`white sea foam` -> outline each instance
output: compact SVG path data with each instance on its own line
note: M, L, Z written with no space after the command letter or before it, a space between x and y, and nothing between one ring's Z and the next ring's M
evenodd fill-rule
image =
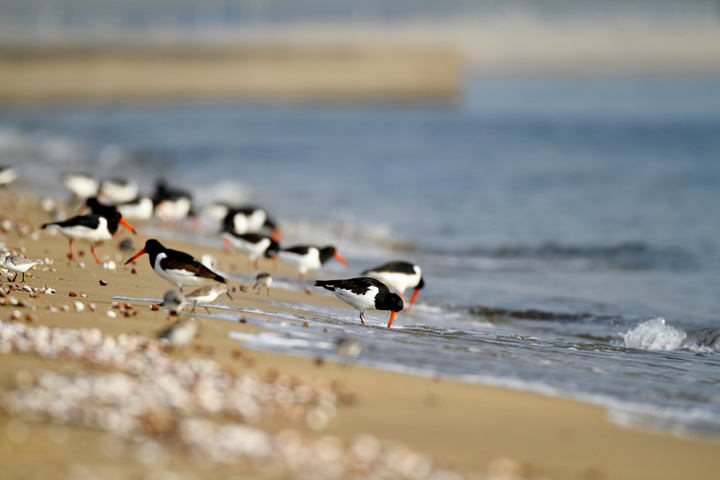
M628 331L622 334L624 345L629 348L633 348L645 350L666 351L675 350L682 347L687 337L686 332L668 325L663 317L658 317L642 323L635 328Z
M236 331L228 333L229 338L242 341L250 348L265 349L272 347L294 347L317 348L325 350L329 350L333 348L333 344L329 342L319 341L314 341L306 339L296 338L276 334L268 332L262 332L255 334L251 334Z

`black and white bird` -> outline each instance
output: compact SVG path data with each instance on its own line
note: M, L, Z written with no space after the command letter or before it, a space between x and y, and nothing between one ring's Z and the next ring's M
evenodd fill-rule
M408 308L411 309L416 299L419 292L424 286L424 281L421 269L418 265L403 261L392 261L382 265L360 272L364 275L379 280L398 293L404 299L404 293L406 289L410 288L414 289Z
M112 238L121 224L132 232L136 233L134 228L128 223L114 207L100 204L96 198L89 198L86 203L93 213L85 215L79 215L63 221L43 224L41 229L56 228L64 235L69 238L69 255L72 260L76 260L73 250L73 240L81 240L90 242L92 254L99 265L102 263L95 251L95 245Z
M25 283L25 273L30 269L36 265L45 263L40 259L32 260L22 255L17 254L5 253L0 265L1 267L15 272L15 275L11 281L15 283L18 273L22 273L22 283Z
M91 175L83 173L68 173L63 175L63 183L71 192L75 198L83 200L98 195L99 183L98 179Z
M208 304L217 300L221 295L225 294L232 300L227 284L219 283L213 283L215 284L206 285L194 290L185 296L188 301L193 304L193 313L198 304ZM205 307L206 310L209 314L209 309Z
M190 192L179 188L168 185L163 179L157 179L155 186L155 191L153 195L153 200L155 208L155 214L164 221L172 222L184 220L186 217L194 217L192 196Z
M181 292L184 285L199 285L214 281L226 284L226 279L208 268L190 254L180 251L167 248L155 239L149 239L141 250L124 263L127 265L143 254L148 254L151 267L160 276L179 288Z
M238 234L234 232L223 232L222 237L223 242L228 250L236 249L245 253L248 257L249 264L253 269L257 270L258 266L258 259L263 256L267 258L274 258L279 250L279 244L269 236L259 233L251 232L242 234Z
M391 292L386 285L375 279L368 277L356 277L356 278L333 280L321 280L315 281L314 285L332 291L337 297L360 311L360 319L363 325L365 325L364 312L371 309L378 310L388 310L392 312L387 327L390 328L392 324L396 314L404 308L404 304L399 295Z
M154 209L154 204L152 198L145 196L139 196L129 201L120 203L114 205L125 219L143 221L148 220L153 217Z
M270 287L273 280L271 274L266 272L262 272L257 274L255 283L254 283L252 288L257 291L258 295L261 291L265 287L268 298L270 295Z
M334 258L347 267L348 265L346 261L336 250L334 246L319 247L310 245L297 245L291 247L279 249L277 253L277 258L281 261L293 267L298 273L301 279L304 279L309 271L318 269L327 262L330 258Z
M248 233L267 232L273 241L280 242L281 236L280 231L275 222L264 209L254 206L245 206L243 207L229 208L222 222L222 232L231 232L238 235Z
M110 178L100 181L97 193L97 195L103 203L114 205L130 201L138 197L139 188L137 182L121 178Z

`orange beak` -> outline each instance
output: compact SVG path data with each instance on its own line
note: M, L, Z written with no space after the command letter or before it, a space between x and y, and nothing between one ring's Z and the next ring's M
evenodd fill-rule
M224 236L222 238L223 245L225 249L227 252L231 252L233 251L233 247L232 243L228 237Z
M125 262L125 265L129 264L140 256L146 253L145 249L144 248L137 253L131 258Z
M134 234L136 234L136 232L134 228L123 218L121 217L119 220L119 221L123 226L129 230Z
M281 239L281 233L279 229L277 228L273 228L271 231L271 236L270 234L271 239L275 242L280 243Z
M409 312L412 308L412 306L416 299L418 295L419 291L419 289L415 289L412 296L409 305L408 310Z
M391 314L389 322L387 326L387 328L390 328L392 324L397 313L398 312L392 311Z
M335 258L341 263L346 266L348 266L348 264L344 258L337 252L335 252L334 255Z
M87 203L88 202L83 202L83 203L79 208L75 214L76 216L79 215L83 214L87 209L88 208Z

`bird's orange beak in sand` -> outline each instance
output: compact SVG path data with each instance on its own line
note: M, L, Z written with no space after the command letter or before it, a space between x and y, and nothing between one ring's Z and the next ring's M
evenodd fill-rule
M418 295L419 291L420 290L416 288L414 291L409 303L409 307L408 310L409 312L412 308L412 306L416 299Z
M398 312L392 311L391 314L389 322L387 326L387 328L390 328L392 324L397 313Z
M134 234L136 234L136 232L134 228L123 218L121 217L119 220L119 221L123 226L129 230Z
M336 251L333 255L339 262L346 266L348 266L348 264L346 260L337 252Z
M148 252L143 248L131 258L125 262L125 266L126 265L130 263L142 255Z

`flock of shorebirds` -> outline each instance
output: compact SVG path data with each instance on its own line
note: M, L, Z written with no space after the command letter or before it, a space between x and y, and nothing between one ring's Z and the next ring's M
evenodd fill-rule
M62 182L82 204L82 213L67 219L43 224L41 229L56 229L69 239L69 258L76 261L73 245L75 240L90 243L90 251L97 262L102 263L95 250L96 245L112 239L121 225L135 233L129 221L146 221L156 216L167 223L198 218L189 192L169 185L160 179L156 184L153 197L140 195L137 182L120 179L100 179L84 174L66 174ZM243 252L255 270L261 257L282 261L291 266L303 281L309 272L319 269L332 258L347 266L346 262L333 245L321 246L303 244L290 246L280 246L281 234L278 225L264 209L254 206L238 206L217 202L204 207L203 213L220 224L220 235L226 249ZM387 327L391 327L397 313L405 309L404 293L408 288L414 290L408 305L410 309L424 285L421 267L407 261L393 261L363 271L355 278L314 281L314 285L328 290L360 312L360 321L365 325L364 313L369 309L391 311ZM178 289L166 292L162 304L173 314L178 314L185 306L211 303L224 294L230 295L225 278L188 253L168 248L155 239L148 239L143 248L124 263L129 264L143 255L148 254L151 269ZM13 282L21 272L24 283L26 271L42 261L29 259L21 255L6 253L2 258L0 267L16 272ZM183 343L183 337L194 337L194 326L168 329L164 334L174 343ZM257 275L253 290L265 289L269 296L272 277L268 272L262 272ZM0 186L10 183L18 177L12 167L0 167ZM182 289L187 286L200 286L197 290L184 294Z

